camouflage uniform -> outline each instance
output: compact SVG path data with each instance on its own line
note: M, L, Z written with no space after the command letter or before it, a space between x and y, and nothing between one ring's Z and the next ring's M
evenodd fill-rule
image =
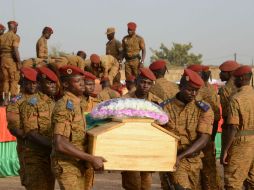
M126 61L125 64L125 77L127 78L133 75L134 75L136 78L138 74L138 70L140 62L140 56L139 54L142 48L145 48L145 44L144 39L140 36L135 34L131 37L128 35L124 37L122 41L123 51L124 57Z
M51 63L54 65L58 68L66 65L73 65L78 67L83 70L84 70L86 64L84 60L79 56L73 55L63 55L65 56L57 57L54 58L55 62L56 63Z
M24 165L25 173L24 178L24 182L26 189L30 190L43 190L48 189L46 190L54 189L55 179L51 170L50 153L51 153L49 149L46 149L39 145L29 140L25 139L24 142L24 150L22 154L23 156ZM52 136L52 132L51 119L52 111L55 104L53 100L46 95L39 92L26 101L22 103L20 116L21 120L21 124L25 133L26 134L32 131L36 131L36 132L50 140Z
M217 190L222 189L222 185L221 182L216 166L216 158L214 142L210 140L207 144L205 148L202 150L204 154L204 156L202 159L203 164L203 168L201 171L201 179L202 189L211 190ZM201 99L205 101L210 104L212 109L214 113L214 121L218 122L220 119L220 103L219 98L215 89L212 85L207 82L206 82L204 87L200 87L202 88L198 91L198 97L195 99Z
M98 95L98 99L102 101L111 100L109 99L118 98L121 96L118 92L114 90L109 87L107 87L103 89Z
M8 106L6 111L8 124L8 129L14 129L16 128L21 129L20 122L20 110L22 109L21 106L23 102L28 100L32 95L20 94L15 97L11 99L10 103ZM23 139L17 138L17 152L19 160L20 169L19 170L19 175L21 180L21 184L24 185L24 160L21 158L23 158L22 153L24 149L24 144Z
M0 48L1 66L3 74L3 92L8 93L10 92L12 96L13 96L17 95L18 91L18 84L20 77L18 69L17 71L17 66L15 58L13 56L13 48L15 47L19 47L20 38L18 35L11 31L9 31L1 36L0 41Z
M165 79L166 78L158 78L157 80L156 78L155 84L151 87L150 92L159 97L160 99L165 100L170 99L168 98L173 98L179 90L178 85Z
M121 60L121 56L123 48L122 47L121 42L115 39L111 39L113 40L108 41L106 45L106 55L111 55L117 59L117 60Z
M165 128L179 136L180 140L178 146L178 153L184 151L198 138L198 134L201 133L212 134L212 125L214 117L212 109L208 109L208 111L203 111L203 109L197 105L195 101L193 101L185 105L184 103L180 101L176 98L172 98L164 106L164 110L168 113L169 121ZM199 152L192 155L188 157L183 158L180 162L178 167L176 171L168 174L170 181L175 185L179 185L185 188L193 190L197 190L201 189L200 180L200 171L202 167L202 161L203 153ZM168 189L163 185L166 184L163 177L162 179L163 173L160 174L162 182L163 189ZM202 103L206 104L205 102Z
M97 78L108 77L110 81L111 85L113 83L113 79L116 77L119 70L119 64L117 60L117 59L110 55L104 55L100 56L101 63L100 61L100 63L98 72L91 67L91 61L87 62L86 63L86 70L91 73L95 75Z
M38 58L29 58L31 59L27 59L23 61L22 62L22 67L36 67L45 66L46 64L46 62L44 62L44 59Z
M37 58L46 59L48 59L48 52L47 39L43 36L41 36L37 42L36 45L36 52Z
M75 95L70 92L66 92L64 96L57 102L52 116L52 120L54 128L54 135L60 135L64 137L74 146L78 149L85 152L87 148L85 145L85 134L86 124L83 113L84 113L85 107L80 98L76 97ZM83 190L85 187L85 175L86 165L84 161L77 159L56 151L53 143L52 160L52 169L57 179L61 189L68 190Z
M122 187L127 190L150 190L151 188L152 180L152 176L150 172L129 171L123 171L122 174ZM158 104L162 102L162 100L153 94L149 92L148 95L147 100L153 102L158 103ZM123 98L137 98L136 94L135 96L135 91L131 92L130 92L123 96Z
M240 88L238 93L234 94L229 103L227 122L228 125L238 125L238 132L228 152L228 165L224 165L225 187L226 190L242 190L243 182L246 186L246 189L249 190L254 189L254 116L254 89L250 86L244 86Z
M3 74L1 64L0 66L0 97L2 97L3 93ZM1 49L0 51L0 65L1 63ZM2 35L0 35L0 43L1 43L1 39ZM0 45L1 48L1 44Z

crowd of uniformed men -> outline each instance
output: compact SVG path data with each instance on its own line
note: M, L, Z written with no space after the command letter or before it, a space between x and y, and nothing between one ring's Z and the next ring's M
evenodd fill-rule
M145 99L159 104L169 116L169 122L163 127L179 136L176 168L176 172L160 173L161 185L163 189L176 190L190 189L195 190L216 190L223 189L222 180L216 169L215 147L214 142L220 118L220 104L222 108L222 117L224 121L222 128L222 151L220 161L224 168L224 189L229 190L241 190L244 185L247 190L254 189L254 91L250 84L252 73L251 66L241 65L234 61L226 61L220 65L220 78L227 83L220 88L218 93L214 87L208 83L211 73L208 66L193 64L184 69L179 86L165 79L166 63L162 60L155 61L147 68L143 65L146 53L144 39L135 33L137 24L131 22L127 25L128 33L121 42L114 38L115 28L108 28L106 33L108 40L106 47L106 55L92 54L88 60L84 51L80 51L75 55L66 55L59 57L48 57L47 41L54 32L50 27L45 27L36 45L37 58L33 58L21 61L18 48L21 39L17 34L18 23L10 20L7 33L4 26L0 24L0 60L1 64L0 85L2 104L7 106L8 129L17 137L17 148L20 164L20 177L22 185L29 190L50 190L54 188L56 178L61 189L87 189L92 189L94 178L94 171L103 170L103 164L106 160L101 156L94 156L87 153L86 124L84 117L84 112L90 112L95 105L104 100L120 97ZM152 179L152 172L122 171L122 185L125 190L146 190L151 189ZM120 75L121 64L124 59L126 86L129 92L125 96L121 90ZM94 94L95 79L99 79L103 89L98 95ZM21 87L18 93L18 83Z

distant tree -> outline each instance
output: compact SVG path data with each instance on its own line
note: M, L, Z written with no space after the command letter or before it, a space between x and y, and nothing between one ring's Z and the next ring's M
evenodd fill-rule
M63 51L62 51L59 45L54 45L56 46L52 46L50 47L49 56L52 57L57 57L71 54Z
M166 46L162 43L158 51L151 48L149 49L151 50L153 54L151 57L151 61L156 61L154 60L162 59L168 62L170 64L168 65L178 66L182 66L194 64L201 64L202 62L201 57L202 59L202 55L200 54L197 55L189 52L193 46L192 45L191 43L185 44L173 43L173 47L171 49Z

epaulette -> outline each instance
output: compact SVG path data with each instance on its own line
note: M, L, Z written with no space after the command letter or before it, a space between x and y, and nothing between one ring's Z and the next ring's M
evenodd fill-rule
M11 104L12 103L15 103L22 98L22 94L20 94L10 99Z
M202 111L207 112L210 108L210 106L206 103L202 101L196 101L196 104Z
M38 101L37 97L33 97L29 99L28 102L29 104L34 106L35 105L36 105Z
M66 108L70 110L73 110L74 108L73 102L71 100L67 100Z
M159 106L163 108L164 107L168 104L171 103L174 98L169 98L171 99L168 99L160 103Z

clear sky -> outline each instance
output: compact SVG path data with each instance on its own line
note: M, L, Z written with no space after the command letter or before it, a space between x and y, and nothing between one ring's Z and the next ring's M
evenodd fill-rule
M254 0L162 0L55 0L0 0L0 22L6 25L7 21L15 19L19 24L18 34L21 38L20 50L22 58L35 57L35 44L39 37L44 26L50 26L54 29L54 33L52 37L48 42L49 47L54 46L60 47L61 50L68 52L76 52L81 49L86 51L88 55L94 53L101 54L105 54L105 44L107 41L105 33L107 27L113 26L117 29L116 38L120 40L127 34L127 28L126 24L130 21L134 21L138 24L137 33L145 39L147 50L146 65L150 62L151 52L149 48L158 49L162 41L167 46L171 47L173 42L180 43L186 43L190 42L194 45L193 53L201 53L203 56L203 63L216 65L220 64L227 59L233 59L233 54L237 52L237 60L242 63L249 64L254 56Z

